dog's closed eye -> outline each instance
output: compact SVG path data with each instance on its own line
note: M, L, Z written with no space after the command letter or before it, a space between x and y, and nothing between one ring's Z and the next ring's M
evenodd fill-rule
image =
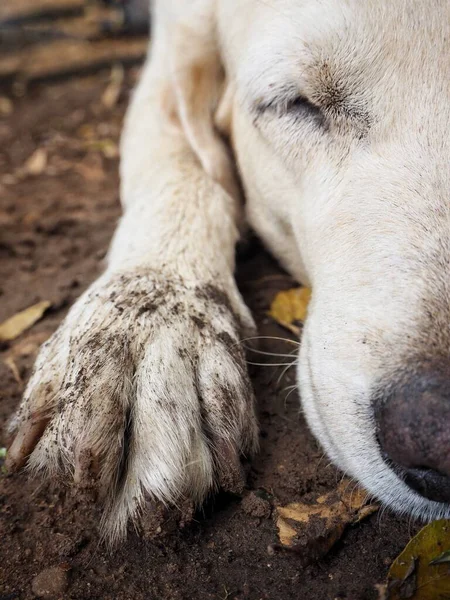
M291 118L295 124L307 123L325 131L329 131L333 124L339 126L343 124L350 125L360 138L367 132L372 120L364 105L358 98L349 98L342 94L338 94L335 89L332 94L329 90L321 90L317 92L317 97L311 98L291 89L282 91L273 96L270 100L256 102L254 106L257 117L270 114L279 118Z
M287 113L296 118L314 118L317 124L324 125L325 119L325 115L321 108L303 96L300 95L286 103L286 113Z
M287 93L280 93L272 97L270 100L262 101L256 103L256 111L258 115L271 113L279 117L290 117L299 120L313 120L315 124L322 126L326 126L326 114L322 107L310 100L305 96L298 93L292 94L292 89Z
M260 113L271 111L275 113L279 116L283 116L287 113L291 113L295 116L316 116L321 115L323 118L322 110L320 107L309 100L305 96L280 93L268 100L263 100L256 103L256 110Z

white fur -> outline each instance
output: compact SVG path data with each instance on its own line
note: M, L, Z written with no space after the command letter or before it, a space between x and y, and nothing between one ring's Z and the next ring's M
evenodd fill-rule
M447 308L433 300L450 277L448 139L450 78L447 61L450 35L450 6L446 0L390 2L386 0L268 0L161 0L154 3L152 50L127 115L122 147L122 201L126 210L112 243L107 271L79 300L53 339L43 348L12 429L19 432L10 452L12 463L25 459L33 414L45 415L51 421L28 461L36 471L65 472L79 477L80 456L86 449L100 460L100 480L108 496L111 513L109 527L114 536L123 535L128 517L135 517L146 495L171 503L187 497L198 503L226 476L226 458L216 449L220 438L237 454L256 448L255 418L242 354L223 342L224 331L234 343L254 325L233 281L234 249L241 225L241 204L230 157L212 122L218 108L217 123L230 136L245 189L247 219L283 264L299 280L313 286L313 296L303 336L298 375L303 406L311 428L334 461L395 510L424 518L450 515L449 506L424 500L408 488L381 459L369 397L374 384L392 373L422 340L424 302L431 301L442 323L447 323ZM309 118L292 114L288 103L298 94L316 105L329 82L338 83L349 99L349 113L327 112L325 129ZM117 481L128 418L130 445L121 481ZM152 300L160 293L166 298L155 310L138 313L146 298ZM198 292L213 286L228 299L224 302ZM192 326L198 316L207 324L205 331Z

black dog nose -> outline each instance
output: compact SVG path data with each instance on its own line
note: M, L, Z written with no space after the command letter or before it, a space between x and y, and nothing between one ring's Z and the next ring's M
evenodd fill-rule
M437 376L424 374L406 385L398 386L388 395L380 398L375 404L375 414L379 442L384 456L390 460L408 485L423 496L431 500L442 502L450 502L450 381Z

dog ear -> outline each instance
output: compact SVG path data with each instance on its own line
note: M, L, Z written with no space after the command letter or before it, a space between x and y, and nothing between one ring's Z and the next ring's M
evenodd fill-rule
M220 105L220 121L226 120L224 106L230 106L230 102L222 100L227 98L225 76L221 62L216 31L214 0L195 0L186 7L185 0L183 0L184 7L180 10L182 18L174 18L171 29L169 62L170 76L176 100L176 111L186 138L205 171L229 193L235 198L239 197L240 193L233 161L228 147L216 126L215 116Z

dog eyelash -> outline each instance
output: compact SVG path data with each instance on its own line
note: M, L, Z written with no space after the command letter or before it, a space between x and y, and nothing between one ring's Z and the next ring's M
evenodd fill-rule
M324 115L320 107L316 105L311 102L306 98L302 96L298 96L286 104L286 111L290 113L294 113L300 116L312 116L316 119L318 118L323 119Z
M270 111L275 112L278 117L284 116L286 115L294 117L296 119L303 119L312 118L319 125L325 125L325 115L321 108L303 96L298 95L292 98L276 98L266 103L260 103L257 108L258 112L261 114Z

